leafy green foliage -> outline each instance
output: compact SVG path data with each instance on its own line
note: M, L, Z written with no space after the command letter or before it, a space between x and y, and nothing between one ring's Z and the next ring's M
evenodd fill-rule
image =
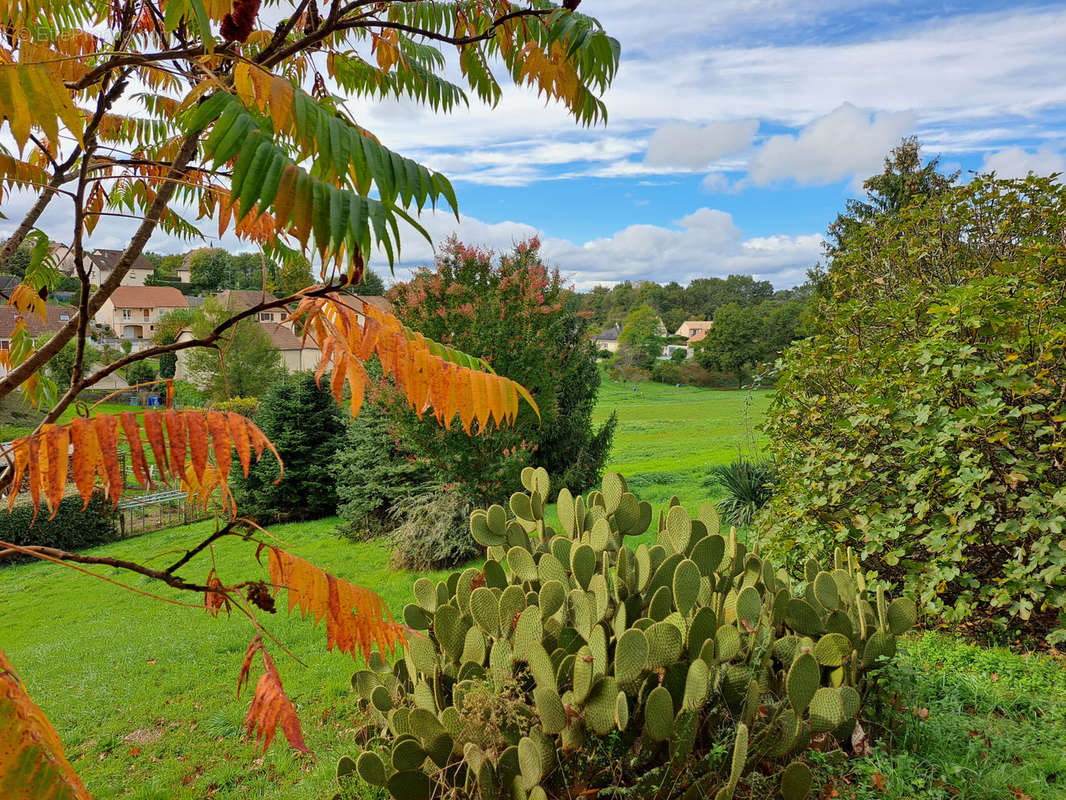
M312 373L297 373L276 383L263 399L254 419L260 428L276 447L284 463L284 479L279 482L279 466L275 460L263 459L253 465L246 479L237 465L233 469L230 482L240 511L263 521L283 521L315 519L335 514L337 503L330 466L343 437L345 421L327 388L319 388Z
M848 247L850 238L865 226L876 225L881 218L895 214L919 199L933 197L948 191L957 179L959 172L946 175L939 172L939 156L923 164L920 152L920 145L916 137L907 137L885 158L883 172L864 181L865 199L848 199L844 213L838 215L828 232L827 254L831 259Z
M218 349L192 348L185 357L191 382L201 387L210 400L219 401L232 397L263 397L272 385L284 375L285 369L280 352L272 343L267 330L254 319L246 318L229 328L220 339ZM216 298L209 298L197 312L190 326L194 335L204 337L230 316L230 312L222 307Z
M695 344L695 359L703 368L730 372L736 375L738 388L742 387L745 370L750 369L766 358L770 353L766 338L766 330L762 319L755 309L732 303L718 309L714 316L714 324L705 337Z
M394 503L391 515L397 526L389 538L393 551L392 562L395 567L420 572L454 567L464 564L479 554L479 548L471 536L468 522L472 507L470 499L453 487L432 486L420 487L419 493L400 498Z
M658 514L656 543L632 549L624 539L643 534L654 518L650 504L640 502L617 473L605 474L601 490L576 498L564 488L558 499L559 531L547 525L542 512L551 487L546 470L526 468L521 475L525 491L511 495L509 513L499 504L470 514L470 532L487 553L484 565L453 573L445 580L418 579L403 618L413 630L403 659L389 665L379 659L351 679L374 733L351 767L365 782L384 787L396 800L465 793L498 798L555 797L575 786L616 797L657 798L708 796L730 800L743 775L757 768L772 776L788 775L787 798L805 797L811 780L798 756L818 733L826 744L851 738L869 680L895 653L896 637L915 623L914 602L870 595L850 553L836 552L833 574L808 561L806 593L731 536L720 536L714 507L705 503L694 520L677 504Z
M125 368L125 376L127 383L131 386L138 384L147 384L155 380L157 376L157 372L155 367L152 362L146 361L136 361ZM145 386L144 389L148 389L152 387Z
M1062 638L1061 612L1066 605L1066 555L1061 536L1066 523L1066 477L1062 449L1066 436L1066 302L1066 255L1060 234L1066 218L1066 187L1045 178L1004 182L982 177L855 230L832 263L816 313L819 332L790 351L766 428L781 476L771 507L772 544L780 550L853 544L865 563L897 583L913 578L924 603L954 622L975 618Z
M217 248L204 248L193 253L189 258L190 280L193 289L199 293L214 294L232 285L232 278L230 266L231 259L227 251Z
M632 355L625 363L645 369L650 369L660 354L665 340L666 330L653 309L646 304L634 309L626 318L619 339L619 359L625 360L626 350L632 350Z
M52 358L47 365L45 372L60 392L65 391L70 388L72 373L76 357L76 344L72 341L64 345ZM83 369L88 370L94 365L101 361L101 354L99 349L88 343L84 346ZM51 337L48 333L36 338L36 343L39 348Z
M726 465L717 465L712 468L707 482L716 484L725 490L726 497L718 503L718 509L726 520L737 526L746 526L751 525L757 513L771 499L776 472L772 461L765 459L746 459L741 457Z
M0 539L20 546L42 546L74 551L113 541L119 538L118 515L112 509L111 503L104 498L101 491L93 494L83 511L83 500L77 496L66 497L60 503L54 517L49 520L47 512L35 514L32 505L16 505L12 512L0 515Z
M541 419L524 406L510 429L484 431L474 438L421 423L412 412L397 412L394 430L403 449L432 464L443 483L460 483L475 497L490 497L515 480L524 460L531 460L579 491L597 478L608 452L614 425L610 420L596 430L590 421L600 380L595 351L587 335L587 323L567 306L569 295L556 271L549 271L541 261L537 239L517 244L512 253L498 256L487 250L465 246L454 238L440 248L435 270L419 270L412 281L395 285L388 294L402 323L441 343L481 356L498 372L524 385L532 394L541 410Z

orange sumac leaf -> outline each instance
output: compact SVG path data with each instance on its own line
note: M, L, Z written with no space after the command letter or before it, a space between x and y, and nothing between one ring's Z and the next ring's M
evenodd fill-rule
M148 439L159 474L160 480L165 482L168 472L167 467L166 446L161 415L159 411L147 411L144 415L143 426Z
M62 498L67 480L69 451L69 435L66 427L51 425L45 425L42 432L43 443L47 450L47 457L48 473L42 476L45 481L44 490L47 503L51 513L50 518L54 518Z
M106 492L113 505L117 505L118 500L123 488L123 479L118 458L118 419L110 415L101 415L91 419L99 445L100 461L103 465L106 475Z
M288 611L299 608L304 617L311 615L315 624L326 618L327 647L331 651L334 647L355 657L360 652L366 660L375 645L381 653L393 652L396 646L404 641L403 628L393 620L382 599L372 591L354 585L325 572L316 566L277 547L269 547L269 569L271 581L275 588L288 590Z
M206 413L206 422L212 438L212 448L216 466L220 474L228 476L230 467L231 451L231 443L226 416L221 412L212 410Z
M279 724L291 748L300 752L311 753L304 741L299 721L291 702L285 693L277 671L258 634L252 641L246 654L238 685L246 678L255 652L261 653L264 669L257 683L251 706L243 724L249 737L254 734L264 754L274 739Z
M143 488L147 488L149 481L146 460L140 436L140 429L135 414L127 411L121 413L121 422L131 454L131 464L136 478Z
M352 416L359 412L368 379L362 364L373 355L377 355L383 371L404 394L408 403L420 416L431 407L437 422L449 428L458 412L468 435L477 421L480 431L485 432L491 422L500 427L514 422L519 398L525 399L539 417L539 409L527 390L510 379L493 373L486 363L411 332L394 316L352 296L328 295L324 297L305 297L288 320L303 323L305 336L314 340L322 354L315 378L320 382L328 369L332 369L331 392L340 403L345 381L352 389Z
M214 592L205 592L204 604L207 611L211 616L216 618L221 610L225 610L228 615L231 611L231 604L229 599L224 593ZM208 586L221 588L223 585L213 568L209 573L205 583Z
M186 425L189 448L191 455L192 466L198 478L202 478L207 463L209 444L209 435L206 420L202 414L193 412L184 415Z
M4 653L0 650L0 787L3 791L4 800L91 800L89 793L66 758L57 733L44 713L30 698Z
M185 416L172 409L168 409L163 416L169 445L170 465L172 475L180 476L184 474L184 468L186 457L186 433Z
M246 419L235 412L227 412L226 417L232 443L237 452L244 476L248 476L251 453L250 441Z
M98 475L108 496L116 505L124 488L119 438L120 428L128 446L135 476L142 486L148 486L149 476L136 413L124 412L120 415L101 415L88 419L77 418L64 425L44 425L40 433L14 440L4 455L13 460L9 509L13 508L27 472L29 489L36 516L43 498L53 515L62 497L70 466L79 493L86 505ZM236 447L246 475L254 448L257 460L266 449L273 454L283 471L282 461L275 447L257 426L240 415L212 412L167 410L143 412L143 428L151 446L162 479L179 478L192 495L206 506L212 493L220 492L223 512L236 510L227 484L231 462L231 447ZM213 451L215 465L209 461Z

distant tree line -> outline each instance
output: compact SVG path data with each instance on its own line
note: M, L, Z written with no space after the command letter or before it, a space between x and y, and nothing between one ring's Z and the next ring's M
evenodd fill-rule
M263 289L283 295L289 295L316 282L310 262L304 258L293 258L280 267L274 260L255 252L232 254L222 248L200 248L195 250L169 255L146 252L145 257L155 268L155 273L146 280L149 285L176 285L193 294L214 294L224 290L254 290ZM358 291L367 295L380 295L384 293L384 285L380 277L368 269ZM187 263L190 273L188 286L181 285L178 269Z

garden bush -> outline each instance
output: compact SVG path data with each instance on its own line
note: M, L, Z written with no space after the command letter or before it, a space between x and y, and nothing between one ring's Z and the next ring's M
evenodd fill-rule
M632 548L624 538L641 534L654 522L651 505L638 501L619 474L607 473L601 490L576 499L565 489L558 494L559 532L547 525L542 514L551 489L546 471L528 468L521 473L525 491L510 497L510 514L499 504L470 515L470 530L486 552L485 567L453 572L445 581L418 580L413 587L416 601L404 608L404 621L412 629L403 658L390 665L378 654L351 681L369 721L358 757L342 759L338 771L384 788L396 800L425 800L431 797L521 798L529 800L583 796L652 799L707 797L728 800L751 771L773 776L786 800L805 798L813 780L801 756L813 742L822 751L851 740L872 677L895 652L896 638L915 622L915 602L871 594L853 559L838 551L832 572L808 561L803 585L747 549L733 534L721 536L715 507L705 503L694 520L677 504L655 516L657 543Z
M258 411L260 406L260 402L258 398L250 397L241 397L237 396L224 400L211 403L210 407L217 410L227 412L233 412L250 418L254 417Z
M921 601L951 621L965 621L1065 639L1062 611L1066 605L1066 261L1066 186L1050 179L998 180L985 176L853 230L831 263L815 314L820 330L788 352L765 428L780 476L768 514L769 544L779 552L853 545L865 565L899 584L907 579L919 588Z
M479 547L472 537L468 522L472 507L471 500L454 486L428 486L419 493L400 499L393 508L392 517L399 524L390 536L393 547L392 566L421 572L458 566L469 561L479 553Z
M677 384L681 382L681 366L676 362L671 360L669 361L657 361L653 367L651 373L652 380L658 382L666 384Z
M81 497L74 495L62 498L55 515L50 520L47 510L43 509L35 515L32 505L16 505L10 514L0 515L0 540L21 546L46 546L68 551L74 551L114 541L120 538L117 513L98 490L91 496L88 504L84 509ZM8 560L0 560L1 565Z
M345 423L338 406L329 393L329 376L324 377L321 389L311 372L302 372L287 376L273 385L255 415L255 422L277 449L284 463L284 479L278 482L280 472L277 460L267 453L251 468L246 478L234 464L231 480L235 500L242 513L262 521L292 521L322 518L336 513L338 501L331 465L337 451L343 442Z

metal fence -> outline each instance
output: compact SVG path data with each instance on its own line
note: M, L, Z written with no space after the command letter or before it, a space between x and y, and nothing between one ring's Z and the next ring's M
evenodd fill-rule
M187 494L179 490L166 490L153 493L124 497L118 505L120 535L125 538L165 528L189 523L207 518L210 514L200 506L189 501Z

